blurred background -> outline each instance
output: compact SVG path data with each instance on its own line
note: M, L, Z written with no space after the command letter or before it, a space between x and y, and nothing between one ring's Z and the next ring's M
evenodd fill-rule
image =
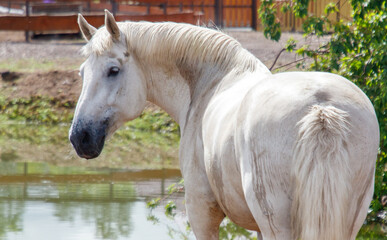
M296 18L293 13L280 11L289 1L275 1L274 9L278 12L276 21L281 24L283 32L280 40L275 42L264 38L262 23L257 13L262 1L252 0L149 0L129 1L119 0L0 0L0 230L0 239L187 239L194 239L186 220L184 205L184 190L179 169L178 154L179 127L164 111L150 103L140 118L128 123L113 136L98 159L88 161L78 158L68 140L68 131L82 84L78 69L84 58L78 51L85 43L80 34L77 22L77 14L82 13L90 24L100 28L105 20L103 12L106 8L114 14L117 21L167 21L182 22L216 28L234 37L273 71L294 70L301 57L293 52L283 52L287 39L292 38L302 44L318 47L329 40L330 36L303 38L302 20ZM222 225L221 239L254 239L255 234L238 228L227 220ZM351 5L346 1L339 1L339 13L329 17L333 22L351 19ZM377 239L386 234L383 225L366 225L365 237L360 239ZM309 14L319 15L323 13L325 5L333 1L322 0L309 2L308 9Z

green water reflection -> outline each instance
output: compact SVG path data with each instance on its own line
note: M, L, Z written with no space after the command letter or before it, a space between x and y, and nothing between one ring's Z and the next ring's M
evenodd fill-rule
M180 180L180 172L176 170L145 170L139 171L104 169L96 169L81 167L59 167L44 163L28 163L0 162L0 239L52 239L59 234L65 239L147 239L146 234L159 236L163 239L168 239L167 228L163 226L157 226L146 220L147 210L144 203L154 197L164 196L167 185ZM146 232L143 228L150 228L153 230Z
M2 201L0 203L0 239L50 239L50 236L55 236L55 234L59 234L75 239L78 235L65 232L75 230L71 227L65 226L59 222L65 222L69 225L78 225L80 229L86 228L91 230L85 234L87 239L118 239L123 237L128 238L133 229L131 210L134 204L128 203L78 203L74 202L50 203L22 201ZM34 228L40 231L45 231L45 233L41 233L40 237L31 235L29 229ZM44 223L50 222L51 226L55 228L55 232L50 232L50 229L46 229L47 224L34 224L35 220ZM37 213L32 210L35 208L43 208L43 204L46 211L40 211ZM94 223L95 227L88 227L89 223ZM44 219L36 219L40 217L44 217Z
M0 237L4 237L5 236L7 232L18 232L22 231L22 226L21 222L23 213L24 205L24 203L20 201L2 201L1 199L0 204Z

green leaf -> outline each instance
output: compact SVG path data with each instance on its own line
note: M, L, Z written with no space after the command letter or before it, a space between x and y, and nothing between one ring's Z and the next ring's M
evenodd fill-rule
M169 201L165 206L165 214L168 216L173 216L175 215L174 210L176 210L176 203L175 205L174 201Z
M152 210L156 208L156 207L160 205L160 202L161 198L156 198L152 199L153 200L147 202L147 208L148 208Z
M289 52L293 52L294 48L295 49L297 41L296 43L296 40L292 37L290 37L287 41L286 45L285 46L286 51Z

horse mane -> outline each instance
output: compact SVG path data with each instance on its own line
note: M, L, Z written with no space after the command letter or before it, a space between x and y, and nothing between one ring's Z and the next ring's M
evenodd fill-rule
M184 63L193 66L214 64L221 69L226 69L239 67L241 71L254 71L258 68L268 72L268 70L257 58L242 47L240 43L231 37L219 31L187 24L167 22L161 23L139 22L120 22L118 25L122 33L121 40L126 42L129 51L134 53L140 60L155 62L162 64L175 63L179 65ZM93 53L99 55L112 47L113 41L104 27L99 29L87 45L82 48L83 54L87 56Z

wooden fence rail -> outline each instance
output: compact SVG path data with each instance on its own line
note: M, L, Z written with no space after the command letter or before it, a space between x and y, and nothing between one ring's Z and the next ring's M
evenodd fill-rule
M58 16L51 16L45 15L24 17L26 16L0 16L0 25L1 30L22 31L34 31L38 32L57 31L71 31L78 32L79 28L77 22L77 16L75 13L74 15ZM134 21L138 21L142 20L154 22L157 21L164 21L185 22L193 24L195 23L196 18L192 12L188 13L180 13L164 15L139 15L135 16L121 15L116 15L115 17L117 21L124 21L129 20ZM88 22L94 26L98 27L104 24L104 15L90 15L86 14L84 15Z
M24 30L45 29L56 30L69 29L74 30L74 20L73 15L77 12L82 12L98 18L103 9L108 9L121 19L128 20L171 21L195 23L199 20L201 24L207 24L212 21L217 27L249 27L257 30L261 29L260 22L257 16L257 11L260 5L261 0L134 0L132 1L124 0L14 0L0 0L0 6L24 10L26 19L20 18L9 18L9 15L0 17L0 30L6 30L15 29L22 30L24 24ZM310 2L308 9L309 13L313 15L320 16L324 11L324 7L331 2L335 3L340 10L338 14L330 16L331 20L350 19L351 7L349 2L345 0L319 0ZM292 13L282 13L280 10L284 3L289 3L291 0L275 0L278 17L284 31L302 31L302 19L296 19ZM57 16L60 14L68 14L68 19L62 16ZM40 17L41 14L56 17ZM60 24L69 24L67 27ZM43 24L42 28L37 25ZM162 15L172 15L170 16L160 16ZM55 21L59 21L58 25Z

